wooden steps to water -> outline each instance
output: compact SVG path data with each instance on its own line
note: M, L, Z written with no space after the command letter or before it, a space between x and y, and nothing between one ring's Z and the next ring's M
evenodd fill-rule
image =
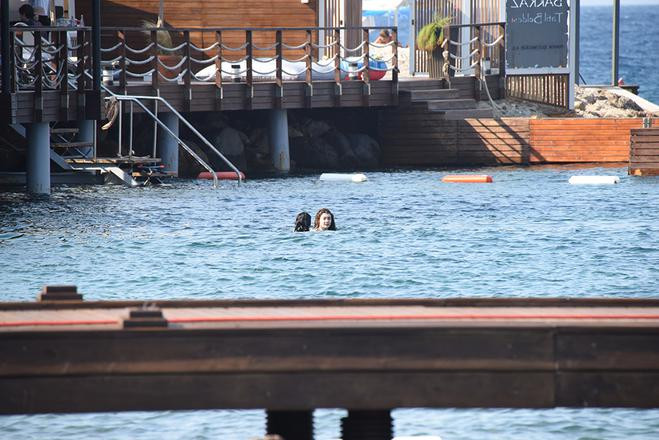
M489 118L493 117L493 113L491 109L486 109L478 108L478 104L473 95L465 96L465 92L464 87L457 86L453 88L449 88L447 83L443 80L417 80L401 83L399 89L403 95L401 102L413 105L416 104L425 104L425 110L429 112L441 114L441 118L447 120L461 120L471 118Z

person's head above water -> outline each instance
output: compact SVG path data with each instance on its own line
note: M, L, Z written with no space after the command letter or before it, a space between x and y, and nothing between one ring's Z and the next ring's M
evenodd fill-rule
M309 231L311 224L311 217L309 213L305 212L301 212L296 216L295 223L295 227L294 232L304 232Z
M319 231L328 230L336 231L334 216L328 208L322 208L316 213L314 223L314 229Z

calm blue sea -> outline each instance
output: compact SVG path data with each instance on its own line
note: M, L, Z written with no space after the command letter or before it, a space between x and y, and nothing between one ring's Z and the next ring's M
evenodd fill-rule
M652 5L622 5L620 16L620 45L619 74L627 84L640 84L639 95L659 105L659 52L659 1ZM611 80L612 26L612 6L586 6L581 8L580 71L587 84L610 84Z
M659 297L659 178L626 177L626 169L494 168L476 170L494 175L494 185L442 185L440 171L372 172L364 184L321 183L317 175L247 181L242 187L230 182L214 191L207 181L176 181L170 186L129 189L119 186L76 188L58 187L49 200L31 201L22 193L0 193L0 273L2 277L2 300L32 301L43 284L72 283L89 299L152 298L303 298L513 296L560 296ZM398 410L394 412L396 435L441 435L444 440L518 439L523 440L650 440L659 438L659 410L563 409L542 410ZM264 414L260 411L195 411L110 414L18 416L0 417L0 439L146 439L249 440L263 434ZM313 211L326 206L335 212L338 232L292 233L294 216L299 210ZM326 440L338 438L341 410L323 410L316 413L316 438ZM575 174L617 174L623 179L618 186L569 186L568 178Z

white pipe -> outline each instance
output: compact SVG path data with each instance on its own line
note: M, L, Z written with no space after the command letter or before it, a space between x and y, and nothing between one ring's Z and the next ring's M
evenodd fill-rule
M360 173L351 174L343 173L322 173L319 179L321 181L333 181L338 182L338 181L359 183L364 182L368 180L364 174Z
M573 185L604 185L617 184L620 182L620 178L617 176L573 176L569 178L569 183Z

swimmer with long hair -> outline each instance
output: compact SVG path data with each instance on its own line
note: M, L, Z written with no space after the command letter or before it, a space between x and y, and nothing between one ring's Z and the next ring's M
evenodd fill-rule
M334 216L330 210L326 208L322 208L316 213L314 223L314 230L319 231L330 230L335 232L336 228Z
M295 227L294 232L305 232L309 231L311 224L311 217L309 213L303 211L297 214L295 221Z

